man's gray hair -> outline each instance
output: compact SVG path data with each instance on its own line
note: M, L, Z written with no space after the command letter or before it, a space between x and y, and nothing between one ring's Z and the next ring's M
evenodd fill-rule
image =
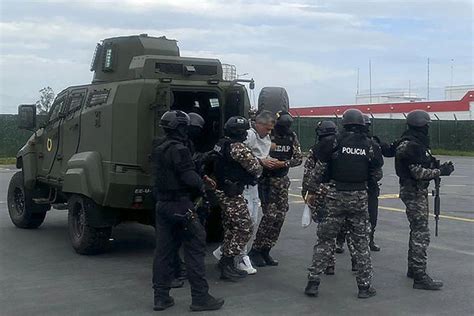
M274 124L275 122L275 115L271 112L266 110L264 110L259 113L259 115L258 113L255 119L256 123L263 124Z

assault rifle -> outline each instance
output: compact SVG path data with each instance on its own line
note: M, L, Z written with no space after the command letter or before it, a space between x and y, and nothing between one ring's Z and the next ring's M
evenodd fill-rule
M439 176L434 179L434 185L435 183L434 189L432 192L432 196L434 196L434 207L435 227L435 236L438 236L438 224L440 213L440 184L441 180L440 176ZM440 167L440 160L434 159L433 160L433 167L439 169Z

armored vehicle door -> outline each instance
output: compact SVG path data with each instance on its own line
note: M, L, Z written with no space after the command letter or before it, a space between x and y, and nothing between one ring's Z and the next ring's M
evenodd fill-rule
M46 176L53 180L59 177L59 174L52 172L54 167L59 150L60 131L60 127L63 117L61 113L67 101L67 90L57 96L50 110L48 120L45 125L41 141L43 143L42 150L39 154L39 158L43 160L40 162L41 168L39 174L42 176Z
M223 124L222 119L222 111L221 107L222 99L222 95L221 90L213 87L201 86L171 86L171 104L170 109L175 110L181 110L187 113L193 112L202 116L205 122L200 138L194 141L195 149L200 152L206 152L212 149L222 134L222 128Z
M250 109L250 104L247 92L245 88L241 85L237 85L231 87L226 90L225 97L225 101L223 113L224 114L224 118L223 122L226 123L227 119L233 116L243 116L248 118L248 113Z
M151 106L153 110L154 115L154 119L153 136L156 137L161 135L162 131L159 125L161 117L164 113L170 109L171 101L171 91L169 85L160 85L157 87L156 102Z
M69 93L69 97L61 113L63 120L60 127L60 138L59 151L56 159L61 161L61 175L63 175L67 167L67 162L77 151L80 138L81 120L80 116L82 111L82 107L86 99L87 89L82 88L73 90Z

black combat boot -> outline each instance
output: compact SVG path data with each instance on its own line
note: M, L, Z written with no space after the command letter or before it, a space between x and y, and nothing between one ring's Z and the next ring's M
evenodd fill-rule
M328 266L325 271L324 273L327 275L334 275L335 273L335 266Z
M174 278L171 282L170 287L173 288L180 288L184 286L184 281L177 278Z
M343 243L337 241L336 243L335 252L339 254L344 253L345 249L344 251L344 242L341 242Z
M374 242L374 238L375 228L373 227L372 226L370 234L370 238L369 245L370 251L374 251L376 252L380 251L380 247Z
M306 286L304 293L308 296L317 297L319 292L319 288L320 282L319 280L309 280Z
M370 285L368 286L359 286L358 298L365 299L365 298L369 298L376 295L376 290Z
M162 311L174 305L174 299L170 296L169 295L167 296L155 295L154 300L154 306L153 310L158 311Z
M252 264L258 267L262 267L266 266L266 262L262 256L262 253L259 251L253 248L252 248L248 255L252 262Z
M414 279L414 273L413 268L409 267L408 267L406 276L409 278Z
M220 309L223 305L224 303L224 299L222 298L215 298L211 295L209 294L208 293L204 299L193 299L193 301L191 305L190 306L190 310L193 311L205 311L216 310Z
M262 257L264 260L266 264L266 265L271 266L278 266L279 262L271 257L269 253L270 252L270 248L264 248L266 249L262 249L261 252Z
M358 271L356 260L353 258L351 258L351 271Z
M230 281L235 282L239 279L241 279L247 276L247 274L245 271L236 269L234 263L234 259L235 258L231 257L222 256L220 261L218 265L221 271L221 275L220 277L221 279Z
M413 287L414 289L433 290L438 290L442 288L443 284L443 282L438 280L434 280L425 273L426 274L418 275L414 275L414 282Z

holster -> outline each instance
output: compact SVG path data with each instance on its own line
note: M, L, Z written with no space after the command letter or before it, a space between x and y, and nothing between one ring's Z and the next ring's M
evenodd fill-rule
M244 190L244 185L238 182L234 182L227 180L225 180L225 181L221 188L228 197L234 197L242 194Z

